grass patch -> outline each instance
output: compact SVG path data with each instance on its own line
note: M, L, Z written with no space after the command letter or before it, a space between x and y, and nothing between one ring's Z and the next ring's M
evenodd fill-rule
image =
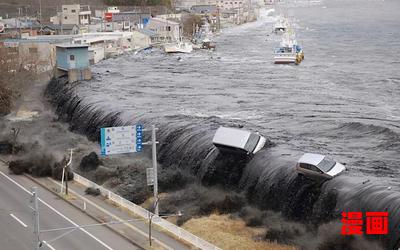
M261 228L255 228L247 227L244 221L239 219L233 219L228 215L223 215L211 214L210 216L190 219L181 226L185 229L198 236L223 249L243 249L260 250L264 249L275 250L293 250L297 248L287 245L279 244L272 242L268 242L261 239L263 234L265 234L265 229Z

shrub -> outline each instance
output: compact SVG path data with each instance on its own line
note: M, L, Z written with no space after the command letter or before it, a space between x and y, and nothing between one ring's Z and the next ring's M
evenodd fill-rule
M97 169L98 166L101 165L101 162L98 156L95 152L91 152L90 154L83 157L79 166L80 169L84 171L88 171Z
M24 162L23 160L18 160L14 161L11 161L9 164L9 168L12 173L18 175L22 175L23 173L27 173L29 171L30 165L28 162Z

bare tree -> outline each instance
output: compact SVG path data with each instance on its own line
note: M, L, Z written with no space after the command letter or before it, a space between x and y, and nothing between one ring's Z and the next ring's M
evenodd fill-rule
M1 47L0 50L0 116L8 114L11 110L14 101L21 95L22 91L26 85L31 83L35 79L37 75L37 69L36 58L29 55L23 56L19 54L19 47Z
M201 16L192 14L189 14L184 17L182 21L183 25L183 35L187 37L192 37L194 31L197 25L199 28L203 23Z

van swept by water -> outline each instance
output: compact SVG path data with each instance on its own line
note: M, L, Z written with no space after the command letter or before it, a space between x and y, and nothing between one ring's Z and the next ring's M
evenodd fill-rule
M305 153L298 161L296 168L300 175L303 175L310 178L315 179L330 179L336 176L345 170L346 170L345 166L335 161L324 156L319 154Z
M252 132L245 130L234 128L222 127L222 126L217 129L213 138L213 144L222 151L228 151L238 153L254 154L261 150L264 146L266 142L266 138L257 133Z

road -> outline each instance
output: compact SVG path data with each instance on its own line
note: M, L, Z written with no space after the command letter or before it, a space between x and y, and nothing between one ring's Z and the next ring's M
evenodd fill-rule
M1 235L0 240L0 248L6 250L17 250L33 249L33 221L32 210L29 206L30 194L31 187L36 186L32 181L23 176L8 175L7 172L0 171L0 231ZM71 249L99 250L136 249L143 249L134 245L116 233L103 226L99 226L82 229L77 229L61 238L54 241L51 241L67 231L60 231L40 234L40 239L43 243L42 249L50 250ZM77 209L41 187L37 187L39 200L40 228L41 230L70 227L80 225L96 224L98 222L89 217Z

